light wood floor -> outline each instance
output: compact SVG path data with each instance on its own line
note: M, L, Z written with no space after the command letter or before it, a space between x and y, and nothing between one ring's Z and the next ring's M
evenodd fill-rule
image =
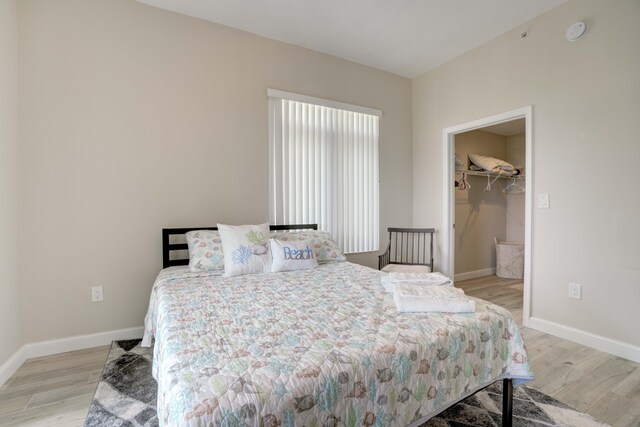
M614 426L629 426L640 427L640 364L629 361L527 328L521 328L537 379L529 385L570 405ZM29 360L0 388L0 426L82 426L109 349L105 346ZM467 294L487 300L510 309L520 324L522 317L522 291L518 281L501 279L493 275L483 278L457 282L456 286L463 288Z
M456 286L464 289L466 294L495 303L509 309L512 313L520 326L533 367L536 379L528 385L541 391L569 405L613 426L640 427L640 364L596 350L531 329L522 327L522 298L521 281L504 279L493 276L456 282Z
M99 347L28 360L19 369L0 389L0 426L83 426L86 415L98 382L109 350L109 346Z

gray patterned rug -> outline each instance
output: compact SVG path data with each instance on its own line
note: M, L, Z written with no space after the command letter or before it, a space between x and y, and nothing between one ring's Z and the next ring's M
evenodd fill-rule
M126 340L113 343L85 423L85 427L148 427L157 426L156 399L157 390L156 383L151 374L152 357L151 349L139 347L140 340ZM564 404L534 389L523 386L514 389L513 412L513 425L519 427L557 426L580 427L597 427L606 426L586 414L579 412ZM446 410L420 427L468 427L501 426L502 385L500 381Z

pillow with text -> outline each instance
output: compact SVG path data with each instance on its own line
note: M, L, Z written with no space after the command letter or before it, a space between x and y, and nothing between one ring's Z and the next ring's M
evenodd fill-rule
M314 269L318 264L315 253L310 243L304 240L284 241L271 238L270 241L272 260L271 272Z
M334 261L345 261L346 258L329 232L318 230L312 230L308 231L280 232L273 232L270 237L280 241L288 242L299 241L305 241L309 243L314 251L318 263L322 263Z

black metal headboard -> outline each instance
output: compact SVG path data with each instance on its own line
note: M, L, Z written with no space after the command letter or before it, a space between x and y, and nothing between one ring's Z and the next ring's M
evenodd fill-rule
M190 228L162 228L163 266L163 269L172 266L188 265L189 261L188 256L186 258L178 255L172 258L171 256L173 251L184 251L189 249L187 243L171 243L171 236L184 236L187 232L197 230L217 230L217 227L192 227ZM317 230L318 228L317 224L297 224L293 225L270 225L270 231L276 231L299 230Z

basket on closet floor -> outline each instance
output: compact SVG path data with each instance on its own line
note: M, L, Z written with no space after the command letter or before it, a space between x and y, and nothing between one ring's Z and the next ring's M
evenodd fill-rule
M496 238L494 238L496 249L496 275L501 278L518 279L522 279L524 271L524 245L519 243L512 242L500 241Z

